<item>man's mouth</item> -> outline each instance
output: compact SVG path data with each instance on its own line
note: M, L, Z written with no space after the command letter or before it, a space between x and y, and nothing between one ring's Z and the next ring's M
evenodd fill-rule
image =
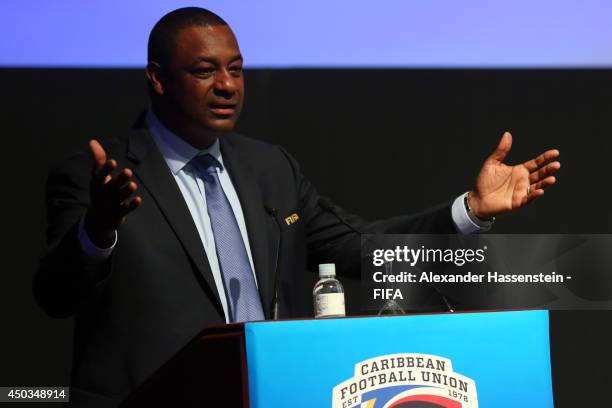
M210 111L217 116L224 117L230 116L234 114L236 110L237 105L235 104L216 104L214 103L209 105Z

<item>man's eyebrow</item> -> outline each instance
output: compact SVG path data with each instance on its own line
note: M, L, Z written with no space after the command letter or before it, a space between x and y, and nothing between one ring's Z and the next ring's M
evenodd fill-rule
M213 64L217 63L215 62L217 61L213 58L205 56L200 56L195 58L194 63L205 62ZM238 61L242 62L243 58L241 54L238 54L231 59L230 62L231 63Z

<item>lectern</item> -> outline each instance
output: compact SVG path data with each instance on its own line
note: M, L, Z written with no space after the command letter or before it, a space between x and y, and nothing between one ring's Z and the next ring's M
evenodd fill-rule
M402 316L350 318L323 320L293 320L250 323L207 328L122 403L122 407L207 407L211 406L273 408L279 407L386 408L420 408L525 407L544 408L553 406L550 357L548 311L512 311L508 312L456 313Z

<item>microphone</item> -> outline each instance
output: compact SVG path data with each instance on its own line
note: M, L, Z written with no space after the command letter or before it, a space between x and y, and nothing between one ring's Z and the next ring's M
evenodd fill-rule
M366 234L355 227L345 220L343 216L338 212L338 208L332 201L325 197L321 196L318 201L318 205L325 211L330 213L336 217L342 224L346 226L353 231L364 236ZM434 289L443 301L447 308L449 312L454 313L454 310L451 305L447 298L443 295L435 285L433 285Z
M364 232L358 229L345 220L343 216L339 213L338 208L332 201L325 197L321 196L318 201L318 205L325 211L332 214L337 219L344 225L346 226L354 232L361 235L365 234Z
M439 295L445 304L449 312L454 313L455 311L452 307L445 295L443 294L442 293L435 284L433 285L432 285L437 294Z
M362 236L374 233L366 232L359 229L348 222L338 210L339 207L326 197L320 196L318 201L318 205L326 212L332 214L335 218L352 231ZM370 241L373 237L373 235L366 238L366 240L362 242L362 248L365 243ZM367 257L371 257L373 253L368 253L370 254L366 254Z
M279 299L278 295L279 277L278 266L279 254L281 247L282 231L280 223L278 219L278 213L277 209L271 206L263 205L266 211L274 220L278 228L279 234L279 238L277 242L276 256L274 263L274 291L272 305L272 310L269 312L273 320L278 320L279 310Z

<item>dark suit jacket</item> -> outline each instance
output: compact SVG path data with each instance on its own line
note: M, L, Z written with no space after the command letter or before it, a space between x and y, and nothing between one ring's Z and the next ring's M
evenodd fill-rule
M88 406L112 406L132 391L206 326L224 323L224 316L209 265L196 228L178 187L148 130L141 127L105 145L109 156L117 160L119 168L128 167L134 171L143 203L119 229L117 246L103 267L91 268L86 265L77 237L78 223L88 207L92 160L88 152L74 156L49 175L47 190L49 252L43 258L33 285L35 296L40 304L50 315L59 317L76 316L71 398ZM319 195L311 184L302 174L296 161L282 148L236 134L228 134L220 139L224 162L235 186L243 208L259 288L266 317L270 316L274 291L274 270L279 272L280 317L312 316L311 286L314 276L306 271L320 262L335 261L340 271L359 271L360 236L341 223L338 218L318 205ZM381 233L454 232L449 204L421 214L368 223L350 215L345 216L361 230ZM290 226L282 219L294 213L300 218ZM266 208L278 210L278 223Z

